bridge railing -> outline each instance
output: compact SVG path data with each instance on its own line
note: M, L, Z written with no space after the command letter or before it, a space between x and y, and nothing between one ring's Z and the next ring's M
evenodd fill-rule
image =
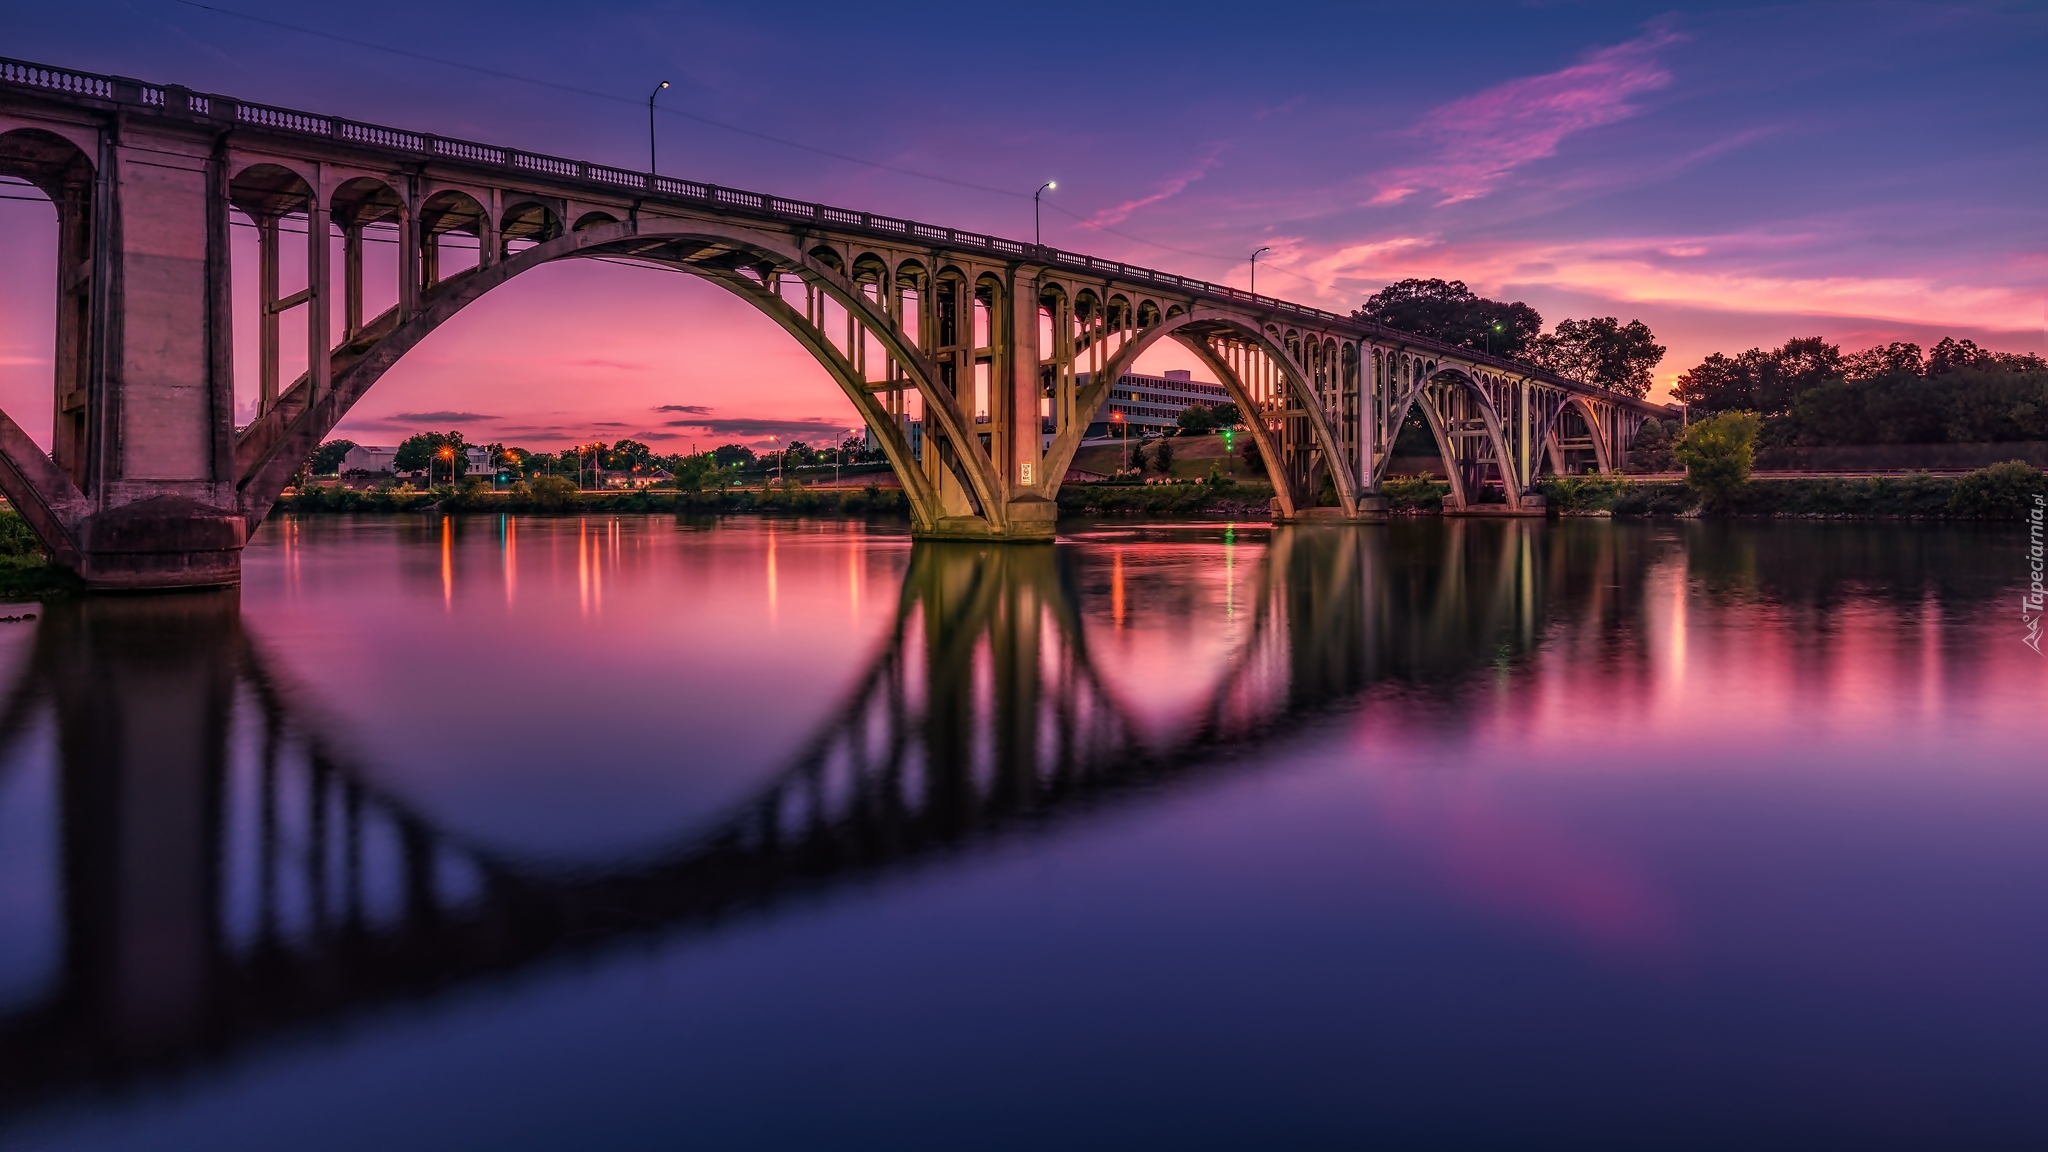
M295 136L325 138L358 147L405 154L407 160L431 158L585 184L610 192L630 191L658 200L704 204L781 219L793 219L1017 257L1153 283L1354 330L1548 382L1559 387L1659 409L1663 408L1502 358L1446 344L1347 315L1158 270L989 235L754 192L248 102L224 96L65 69L0 57L0 82L83 98L141 105L230 125Z

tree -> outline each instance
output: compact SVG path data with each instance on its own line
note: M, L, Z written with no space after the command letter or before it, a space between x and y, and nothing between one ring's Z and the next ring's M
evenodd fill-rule
M1243 420L1241 412L1236 402L1224 402L1212 406L1211 413L1213 422L1216 428L1227 429L1243 426Z
M1157 471L1163 475L1170 474L1175 454L1172 439L1162 439L1155 451L1153 464Z
M614 444L604 453L603 464L605 468L616 471L630 471L636 468L652 468L656 462L653 451L646 444L630 439L622 439Z
M1730 411L1718 414L1691 425L1673 449L1674 457L1686 467L1688 485L1698 492L1710 507L1723 508L1746 484L1753 461L1754 446L1761 421L1754 412Z
M1924 373L1922 350L1916 343L1894 342L1881 347L1875 347L1847 356L1843 359L1843 374L1845 380L1858 381L1896 374L1920 375Z
M1647 419L1630 446L1629 462L1632 467L1645 471L1659 472L1668 470L1673 462L1672 441L1670 431L1656 418Z
M736 466L743 468L750 467L756 463L756 456L752 449L738 444L726 444L713 449L712 454L716 463L721 467Z
M1656 343L1650 329L1638 319L1622 325L1616 317L1602 317L1583 320L1560 320L1554 333L1537 337L1530 351L1529 362L1571 379L1641 399L1648 394L1652 383L1652 369L1662 361L1667 348Z
M1176 421L1178 427L1183 434L1200 434L1212 431L1215 427L1215 422L1211 407L1199 404L1191 404L1180 412Z
M415 434L402 442L394 457L394 469L403 472L434 470L450 467L451 479L461 476L467 469L467 445L459 431L451 431L446 433L430 432ZM443 457L443 449L448 449L448 455Z
M1786 414L1799 394L1842 377L1845 366L1839 348L1818 337L1792 339L1780 348L1769 352L1754 348L1732 358L1716 352L1680 378L1673 394L1680 400L1708 412L1747 410L1769 416Z
M1522 302L1505 303L1477 296L1461 281L1410 278L1388 286L1371 296L1353 314L1354 318L1374 322L1455 345L1512 357L1524 351L1542 330L1542 316Z
M355 442L345 439L337 439L322 443L311 456L308 462L308 472L317 475L328 475L337 473L349 452L358 446Z

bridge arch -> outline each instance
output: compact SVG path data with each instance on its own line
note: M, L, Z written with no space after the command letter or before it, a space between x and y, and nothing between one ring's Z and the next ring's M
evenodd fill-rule
M1465 474L1470 461L1462 461L1454 438L1476 430L1450 426L1452 422L1462 425L1476 416L1481 423L1480 430L1492 449L1508 508L1519 510L1522 505L1521 485L1514 472L1502 422L1485 387L1470 373L1457 367L1438 368L1435 362L1419 362L1420 380L1396 402L1391 426L1398 428L1412 405L1419 407L1434 437L1452 489L1452 503L1459 509L1470 507L1478 493L1470 490L1471 477ZM1391 460L1391 452L1377 467L1374 483L1376 488ZM1470 411L1458 410L1459 400L1469 404Z
M993 470L952 399L938 387L930 358L894 324L882 301L873 300L847 279L793 247L783 247L759 232L712 223L644 219L638 222L599 224L562 235L429 288L418 311L405 316L397 306L373 322L361 347L338 351L330 388L321 396L303 396L304 378L294 390L299 402L278 406L246 431L236 447L237 498L251 531L266 517L291 473L391 366L442 324L497 286L530 269L565 259L594 256L628 257L704 278L751 302L805 346L837 382L876 435L903 485L919 529L933 531L948 514L941 492L912 458L907 435L883 408L847 354L836 347L810 317L781 297L773 276L789 272L832 299L883 345L921 396L928 419L959 449L945 465L992 523L999 527L1002 504ZM456 200L442 210L450 228L474 221Z
M1566 462L1563 455L1563 423L1568 413L1584 422L1594 452L1596 467L1600 473L1607 474L1616 470L1608 439L1603 433L1603 420L1587 397L1569 394L1546 419L1531 461L1533 468L1544 462L1551 464L1553 473L1563 475L1566 471Z
M1219 330L1240 338L1264 351L1278 366L1290 392L1306 410L1316 443L1326 461L1344 459L1341 445L1305 372L1278 341L1273 331L1222 310L1197 307L1172 316L1167 316L1127 337L1076 396L1076 419L1059 434L1044 460L1048 496L1056 493L1077 448L1087 418L1099 409L1111 388L1150 346L1170 336L1198 354L1216 375L1247 418L1247 426L1257 443L1285 515L1296 516L1300 502L1314 499L1314 493L1296 493L1282 470L1279 449L1244 383L1225 361L1217 355L1204 337ZM1348 468L1333 468L1332 473L1346 516L1357 515L1356 483ZM1093 294L1085 288L1077 297L1077 314L1081 299ZM1112 305L1124 298L1112 295Z

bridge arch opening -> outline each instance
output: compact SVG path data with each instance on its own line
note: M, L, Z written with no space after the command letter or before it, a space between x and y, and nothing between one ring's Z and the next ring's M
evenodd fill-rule
M514 253L557 238L564 233L562 222L554 210L544 203L529 200L515 203L506 209L499 225L499 258L506 258Z
M877 283L860 287L805 256L773 250L752 234L677 221L672 231L656 232L643 223L604 226L548 241L445 282L416 315L396 324L371 347L337 365L331 396L304 420L277 418L258 435L253 427L238 446L239 486L252 523L259 523L291 470L405 352L474 301L512 277L541 266L578 257L599 258L691 273L741 296L798 339L846 393L901 478L920 528L930 530L948 515L979 515L996 502L997 486L966 425L942 403L924 352L895 326ZM903 426L871 389L861 351L863 329L879 338L888 366L879 378L900 381L902 392L915 392L939 424L941 451L922 454L929 463L921 470ZM478 218L461 214L463 204L452 197L436 206L445 231L457 229ZM842 339L826 310L853 320ZM956 300L968 286L957 280ZM431 227L422 211L422 232Z
M296 170L265 161L239 169L229 180L233 356L236 425L244 425L277 405L284 382L298 378L324 349L312 314L327 302L313 300L314 270L326 261L331 243L325 212L315 212L319 200L308 180Z
M400 249L407 220L405 202L389 184L371 177L357 177L341 183L330 197L330 218L342 235L342 270L340 332L343 342L352 341L363 332L368 318L380 315L397 304L402 295Z
M454 277L482 266L487 244L485 234L489 215L477 199L460 190L448 189L435 193L422 203L419 211L420 243L420 288L426 292ZM470 243L455 242L454 236L466 236Z
M89 419L86 402L90 358L95 166L75 142L50 131L22 128L0 134L0 179L19 194L0 203L10 224L1 262L11 270L0 293L6 316L0 342L10 354L0 359L0 392L5 414L77 484L84 485L89 445Z

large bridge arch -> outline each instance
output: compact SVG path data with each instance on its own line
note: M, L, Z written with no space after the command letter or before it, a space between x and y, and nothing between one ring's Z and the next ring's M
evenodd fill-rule
M1553 473L1564 474L1565 466L1562 450L1562 425L1567 413L1575 413L1584 424L1588 432L1598 471L1604 475L1617 470L1617 464L1604 431L1601 415L1586 397L1569 395L1547 415L1531 458L1532 472L1540 468L1544 462L1550 462Z
M1003 507L994 471L954 398L937 386L937 374L920 348L903 335L884 307L842 275L765 232L704 222L642 218L638 221L594 223L453 277L426 290L417 312L404 316L402 303L366 326L362 338L336 351L331 386L320 396L307 396L311 381L301 378L290 397L248 428L236 445L237 500L251 530L260 524L299 465L402 356L466 307L519 274L560 260L597 256L629 258L705 278L749 301L806 347L835 380L875 434L904 486L918 529L932 533L949 514L977 511L999 532ZM907 435L888 414L856 366L811 319L781 297L770 275L790 272L830 298L883 346L921 396L927 416L957 447L948 466L977 507L948 509L943 495L913 460Z
M1454 437L1474 430L1449 426L1454 417L1460 424L1468 417L1446 411L1445 401L1459 397L1467 399L1482 424L1481 431L1492 449L1509 509L1520 510L1523 503L1521 485L1514 472L1505 428L1487 390L1463 368L1429 362L1421 367L1416 384L1404 390L1392 407L1389 426L1398 430L1411 407L1418 407L1430 429L1452 489L1452 504L1460 510L1471 506L1477 493L1470 491L1465 469L1469 461L1462 461ZM1391 451L1374 468L1373 485L1376 490L1392 460Z
M1078 394L1075 405L1076 419L1061 431L1045 458L1048 494L1055 494L1079 445L1088 417L1098 410L1115 382L1128 372L1142 354L1164 337L1173 337L1203 359L1247 417L1247 425L1259 447L1286 517L1296 516L1300 503L1313 501L1315 492L1295 493L1281 469L1279 449L1263 420L1252 418L1258 410L1242 380L1208 343L1206 337L1220 331L1243 340L1264 352L1279 368L1290 394L1306 412L1317 445L1326 461L1344 460L1342 442L1321 405L1309 375L1276 335L1242 314L1201 306L1161 317L1154 304L1150 324L1141 326L1115 350ZM1358 491L1348 468L1330 469L1346 517L1358 514Z

